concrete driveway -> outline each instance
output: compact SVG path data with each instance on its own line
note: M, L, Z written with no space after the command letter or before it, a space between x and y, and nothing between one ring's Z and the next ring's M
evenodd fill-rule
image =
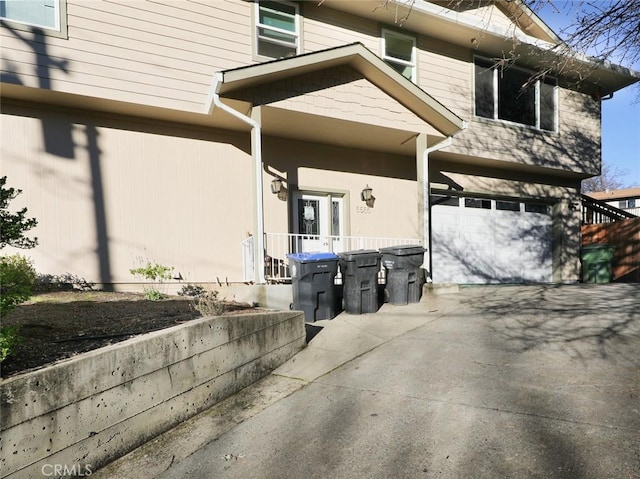
M356 316L343 314L329 322L304 350L266 379L94 475L98 477L227 478L640 478L640 284L608 285L518 286L462 288L457 294L425 296L420 304L404 306L384 305L378 313Z

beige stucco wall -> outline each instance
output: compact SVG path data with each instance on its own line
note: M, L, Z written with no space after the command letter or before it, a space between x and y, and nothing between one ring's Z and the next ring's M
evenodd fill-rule
M33 232L40 242L37 248L22 252L33 259L38 272L57 275L70 273L96 283L130 283L136 280L128 271L148 260L173 267L186 281L209 283L242 281L242 241L253 232L254 203L249 134L205 130L122 117L98 117L85 112L18 106L7 103L3 105L1 154L3 174L8 176L10 185L25 190L11 207L27 207L29 215L39 220ZM266 137L263 142L265 231L286 234L290 226L291 201L282 201L269 192L269 184L276 174L285 178L288 189L339 193L344 197L345 235L403 238L420 238L417 223L417 185L415 179L415 158ZM374 208L368 208L360 199L360 192L368 183L377 199Z
M403 238L421 238L417 223L418 209L415 159L396 155L273 138L265 138L263 145L263 153L266 171L279 171L287 180L290 191L296 190L326 192L344 195L347 220L345 234L355 236L369 236ZM286 227L286 213L293 206L280 200L274 195L268 193L265 197L265 230L272 231ZM373 208L369 208L360 200L360 193L367 184L372 188L376 201ZM264 180L266 185L273 179L273 175L265 173Z
M251 160L248 135L186 128L182 126L141 121L127 118L99 118L83 113L31 108L13 107L4 103L1 128L2 139L0 149L3 174L7 175L9 185L25 190L12 207L28 206L28 214L39 221L33 233L39 240L39 247L23 252L34 259L39 272L51 274L71 273L96 282L129 282L133 280L128 270L147 260L171 266L188 281L209 282L227 278L231 281L241 280L241 243L252 229L253 208L251 182Z

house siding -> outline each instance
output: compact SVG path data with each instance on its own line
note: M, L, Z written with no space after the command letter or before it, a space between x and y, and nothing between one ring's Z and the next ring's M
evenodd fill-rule
M154 106L200 112L205 104L212 75L216 71L251 63L250 4L245 2L217 1L208 5L194 2L86 2L69 0L67 5L68 17L68 40L1 28L3 49L6 65L18 83L26 86Z
M327 117L410 131L437 133L437 131L417 117L405 107L363 78L361 74L349 67L340 67L299 76L258 89L251 95L250 100L254 105L264 105Z
M444 104L460 117L468 120L471 115L469 96L472 89L472 77L469 63L471 54L470 50L448 44L430 37L420 36L418 42L420 50L420 57L418 77L422 88Z
M600 130L600 104L586 95L559 88L558 95L559 110L558 115L559 128L557 132L549 132L505 122L473 117L469 128L457 135L455 144L449 151L470 157L490 158L502 161L559 170L569 171L587 176L597 174L599 170L601 137Z
M16 84L85 96L203 114L214 72L256 62L252 55L252 2L226 0L210 3L186 2L85 2L68 0L68 39L39 36L2 27L3 54L5 58L3 77ZM470 128L459 134L450 153L575 172L586 176L598 173L600 148L600 105L587 96L559 88L559 132L553 133L473 117L473 55L482 52L450 45L440 40L418 34L418 78L420 86L455 113L470 122ZM333 102L331 110L339 118L425 132L424 125L403 107L399 113L395 101L383 101L384 95L366 81L355 81L339 90L319 91L309 95L290 98L280 103L279 107L325 115L330 95L339 94L339 101ZM381 28L400 27L338 11L323 5L304 3L301 9L303 17L303 51L309 52L359 41L379 55ZM477 11L478 18L504 22L506 18L498 9Z
M405 30L403 32L417 37L418 57L418 85L459 116L470 122L470 127L456 136L455 144L446 151L456 154L581 173L586 175L597 174L600 155L600 104L587 96L562 87L558 87L558 132L551 133L504 122L487 120L474 117L473 77L474 73L474 55L481 55L478 51L449 44L438 39ZM358 40L374 52L380 55L380 37L382 28L400 28L347 14L324 7L305 4L303 11L305 16L304 27L305 51L334 47ZM493 7L477 12L478 18L487 21L499 21L502 26L509 26L509 20L503 13ZM387 114L385 110L379 109L378 114Z
M303 2L301 13L304 17L303 23L304 33L304 52L315 51L355 42L359 42L378 55L380 48L380 24L373 20L362 18L309 2Z

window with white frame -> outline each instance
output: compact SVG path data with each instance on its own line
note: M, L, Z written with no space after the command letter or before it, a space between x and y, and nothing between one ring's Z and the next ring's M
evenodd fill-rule
M63 9L65 0L0 0L0 19L16 24L28 27L32 27L61 32L64 22L62 18Z
M557 131L557 80L550 78L535 81L528 87L522 87L531 79L532 72L514 67L503 69L498 67L492 62L485 59L475 58L475 116L512 122L537 128L542 130Z
M260 1L255 3L255 14L256 36L255 42L257 55L272 58L278 58L294 56L301 52L300 37L299 5L287 2Z
M415 37L389 30L382 30L382 57L384 61L397 71L410 80L415 82L417 78L416 71L416 41Z

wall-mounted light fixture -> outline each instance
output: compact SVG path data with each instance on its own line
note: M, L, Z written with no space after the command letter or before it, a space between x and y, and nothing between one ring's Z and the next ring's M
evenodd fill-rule
M283 180L277 177L272 180L270 185L272 193L276 195L281 201L286 201L287 197L287 188L283 184Z
M271 181L271 192L274 194L278 194L281 192L283 184L282 179L278 178L276 178Z
M365 188L362 190L361 195L361 200L365 202L368 207L373 207L375 202L375 198L372 194L372 188L367 184Z

